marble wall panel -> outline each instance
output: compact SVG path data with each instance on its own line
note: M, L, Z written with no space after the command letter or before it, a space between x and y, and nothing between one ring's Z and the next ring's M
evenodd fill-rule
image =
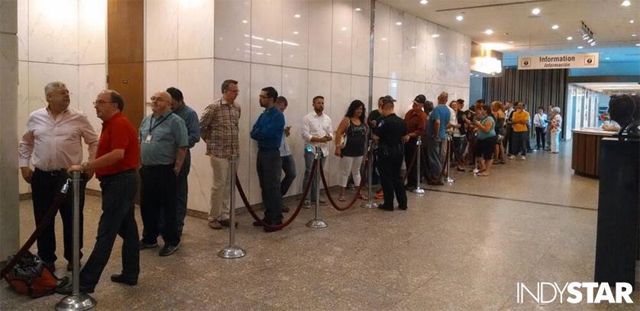
M403 79L402 74L403 36L403 32L407 31L406 26L402 24L403 20L403 13L397 9L391 8L389 16L389 71L388 78L393 79Z
M415 74L417 49L417 19L415 16L404 13L402 21L403 25L402 40L402 71L401 75L403 80L409 80L413 81L417 79Z
M282 90L281 95L286 97L289 105L284 114L287 126L291 126L290 135L287 140L296 165L297 176L288 193L291 195L303 192L302 183L305 167L304 156L304 142L301 136L302 132L302 119L307 113L310 104L307 98L308 76L309 71L301 69L283 68L282 77Z
M104 64L106 59L106 26L107 4L107 0L78 0L78 64Z
M333 0L332 31L332 45L331 49L332 59L332 72L351 73L352 47L352 37L353 27L352 16L353 12L351 0Z
M17 0L17 25L18 47L18 59L22 61L28 61L29 33L29 0Z
M389 79L384 78L380 78L374 77L373 80L373 109L377 109L377 103L379 98L390 94L390 90Z
M47 106L44 88L48 83L55 81L60 81L65 83L70 93L71 106L77 108L79 98L78 79L78 65L66 65L42 63L37 63L29 62L28 67L29 93L28 97L29 107L29 112Z
M0 2L0 32L9 33L15 33L18 31L17 20L18 0L4 0Z
M308 9L309 1L305 0L282 0L282 16L283 30L282 37L283 41L282 50L282 65L303 68L308 68L309 42L309 17ZM301 16L299 18L295 17L297 13Z
M172 60L174 61L148 61L146 64L145 101L150 101L150 97L156 92L165 90L170 86L174 86L178 84L178 61Z
M276 65L282 65L282 48L283 44L282 39L283 35L282 18L273 18L282 15L282 0L272 0L270 1L253 1L251 7L252 16L251 23L251 61L257 63L262 63ZM298 13L302 19L301 14Z
M368 107L369 85L369 81L368 77L355 76L351 75L351 100L360 99L365 105L365 107ZM373 105L375 108L376 104L374 101Z
M428 35L427 25L425 21L421 19L417 19L416 24L416 42L415 67L414 80L416 81L425 82L427 78L427 45L429 34Z
M332 120L333 128L334 133L347 111L350 104L353 99L351 95L351 75L333 73L331 77L331 94L327 102L325 100L325 105L328 103L329 109L325 108L325 110ZM339 169L339 158L334 155L335 148L335 144L333 141L329 143L330 148L329 149L330 154L327 158L325 170L325 174L328 179L327 181L330 186L334 185L338 183Z
M390 8L388 5L377 2L375 4L375 25L374 36L375 36L374 43L374 76L377 77L385 78L389 76L389 40L390 30L389 28L391 24L390 19Z
M28 4L28 30L29 50L28 55L30 61L46 62L64 64L77 64L78 60L78 9L77 0L62 0L58 1L40 0L31 0Z
M226 0L215 0L215 7L214 17L215 23L214 30L215 46L215 57L225 59L251 61L251 0L236 0L232 1Z
M98 93L106 88L106 64L99 64L97 65L80 65L78 69L78 78L79 101L77 107L77 109L85 114L88 118L95 131L99 136L102 126L102 120L97 118L93 103ZM99 181L94 178L87 183L87 188L100 191ZM89 159L86 151L84 155L85 160Z
M194 1L180 1L178 11L178 58L182 59L203 58L212 58L214 51L213 43L214 33L214 0L196 0Z
M369 75L369 61L370 57L369 53L370 45L370 20L371 10L370 1L366 0L354 0L352 6L353 12L352 23L353 27L351 40L352 44L351 57L351 65L352 63L351 73L355 75Z
M319 1L309 1L308 10L308 17L302 16L299 18L307 18L309 27L309 69L322 70L330 71L332 58L331 50L332 44L332 6L329 2Z
M146 54L145 56L147 61L164 60L174 60L178 58L178 26L179 0L155 0L145 2L145 48Z

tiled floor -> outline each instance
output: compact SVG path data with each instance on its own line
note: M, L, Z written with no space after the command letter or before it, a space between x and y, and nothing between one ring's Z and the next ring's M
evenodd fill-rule
M345 212L325 209L321 211L330 227L313 231L304 225L312 216L311 210L304 210L291 226L280 232L267 234L251 226L250 215L242 214L236 241L248 252L245 258L234 260L219 259L216 254L227 242L227 232L208 229L205 219L188 218L181 248L173 257L158 257L157 250L146 250L141 253L142 272L138 286L128 287L111 283L108 276L120 270L120 241L116 242L112 257L93 296L98 300L98 308L104 310L210 310L401 310L622 309L636 309L635 305L538 305L529 298L524 304L516 304L516 282L524 282L531 287L538 281L565 282L572 281L589 282L593 278L598 180L572 175L569 153L559 156L546 153L532 153L526 161L513 161L495 168L492 176L485 178L455 172L455 185L438 187L421 198L409 193L410 207L407 211L386 212L358 207ZM56 295L34 300L14 294L6 287L0 290L0 310L50 310L63 297ZM85 253L92 247L99 214L99 199L90 196L86 209ZM20 208L23 240L33 228L30 201L22 201ZM60 270L67 262L58 260ZM636 292L633 300L640 300Z

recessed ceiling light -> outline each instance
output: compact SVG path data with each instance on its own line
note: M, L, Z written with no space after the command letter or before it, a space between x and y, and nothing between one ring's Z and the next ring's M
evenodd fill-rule
M363 10L362 9L358 7L359 8L355 8L355 11L359 12Z
M299 18L302 16L299 14L294 14L294 18Z
M554 31L555 30L559 29L559 25L555 24L551 27Z
M630 36L635 37L637 36L637 34L633 34Z
M421 0L420 3L420 4L424 5L428 4L428 0Z
M594 41L592 42L590 42L590 46L595 46L596 44L596 42Z
M246 20L242 20L243 25L244 24L247 24L249 22Z
M583 49L583 46L579 46L576 48L580 49Z
M573 40L573 37L572 36L569 36L565 39L569 41Z
M541 11L540 8L535 8L533 9L532 9L531 13L536 16L540 14Z
M432 38L437 38L441 35L438 34L432 34Z
M397 26L401 26L402 24L403 23L399 21L395 23Z
M382 37L381 40L381 41L385 41L388 39L386 37Z
M633 19L628 22L632 24L635 22L635 21Z
M439 55L442 56L445 54L442 52L440 52Z
M626 7L630 6L631 4L629 0L626 0L622 2L621 5L621 6Z
M640 43L637 43L634 45L640 47Z
M346 31L348 28L345 26L344 25L341 29L341 31Z
M605 57L605 60L610 60L610 57Z
M491 29L487 29L483 32L487 35L491 35L495 32Z
M293 31L294 36L295 35L298 35L300 33L297 31Z
M464 16L462 15L457 15L456 18L457 21L461 21L464 20Z

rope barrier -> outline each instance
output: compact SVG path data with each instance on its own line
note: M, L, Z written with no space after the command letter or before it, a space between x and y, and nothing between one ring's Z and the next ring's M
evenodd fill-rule
M403 183L406 182L407 178L408 178L409 174L413 168L414 164L415 165L418 153L417 150L416 150L410 163L407 167L406 173L403 180ZM419 176L420 176L423 174L420 172L418 172Z
M282 229L291 224L300 212L303 206L305 198L307 197L309 191L310 191L312 182L314 181L315 169L319 161L315 159L312 166L311 171L307 184L305 185L302 200L298 204L297 208L287 221L283 222L282 224L276 225L267 224L263 219L258 216L251 206L250 202L249 202L237 176L236 177L236 186L240 195L242 200L251 216L263 226L267 228L276 229Z
M331 195L329 189L324 172L322 163L320 163L320 173L323 185L324 185L326 194L329 201L334 208L339 211L345 211L353 207L360 197L361 191L364 185L364 179L361 178L361 181L353 198L347 206L341 207L337 204L336 204ZM365 154L365 160L363 164L365 165L368 163L369 153ZM364 171L367 173L368 169Z

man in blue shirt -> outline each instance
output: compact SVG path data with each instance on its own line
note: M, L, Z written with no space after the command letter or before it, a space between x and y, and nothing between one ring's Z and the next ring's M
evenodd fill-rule
M427 158L428 162L427 183L430 185L444 185L441 174L442 169L441 150L441 143L446 140L446 130L450 120L451 114L449 109L446 105L448 100L448 92L443 92L437 97L438 104L430 114L429 117L427 127Z
M188 137L188 145L182 167L177 179L177 205L176 209L177 225L177 232L179 237L181 237L184 225L184 221L187 209L188 193L188 175L190 171L190 165L191 159L190 154L190 150L200 139L200 134L199 119L197 113L191 108L185 104L183 93L177 88L171 87L166 90L172 96L172 103L171 108L174 113L184 120L187 129Z
M263 221L270 225L278 225L282 223L282 211L281 206L282 196L280 187L281 177L281 168L282 164L279 149L284 129L285 121L283 113L276 106L276 101L278 97L277 91L272 87L266 87L261 90L259 97L259 102L261 107L265 108L264 112L258 118L251 131L251 138L257 141L258 146L257 165L257 171L262 192L263 205L265 209ZM264 232L271 232L281 230L270 227L264 227ZM261 226L260 222L254 222L254 226Z

